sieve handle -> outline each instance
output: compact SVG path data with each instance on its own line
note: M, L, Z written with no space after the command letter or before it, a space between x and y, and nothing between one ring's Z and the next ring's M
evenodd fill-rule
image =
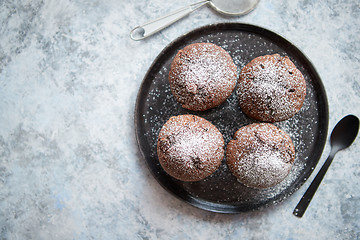
M130 33L130 37L134 40L141 40L152 35L156 33L177 21L182 18L188 15L200 7L211 1L209 0L204 0L206 1L201 1L187 6L179 9L167 15L154 20L149 22L142 25L136 26Z

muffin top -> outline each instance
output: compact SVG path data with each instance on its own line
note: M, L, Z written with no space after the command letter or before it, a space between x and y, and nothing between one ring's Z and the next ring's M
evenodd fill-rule
M159 161L164 170L170 175L175 178L184 181L197 181L205 178L212 174L220 165L224 157L224 140L222 135L215 126L205 119L194 115L181 115L171 117L164 125L160 131L158 139L157 150Z
M304 77L291 60L287 57L282 57L278 54L262 56L255 58L242 69L239 76L239 82L237 90L240 106L243 112L250 117L260 121L271 122L283 121L292 117L301 109L306 95L306 85Z
M177 53L172 62L169 74L169 81L171 90L177 101L181 104L183 108L195 111L203 111L217 106L224 102L231 94L235 87L237 80L237 68L228 52L216 45L211 43L195 43L187 46Z
M235 177L242 183L247 186L255 188L267 188L275 185L281 182L288 174L293 164L295 157L295 149L291 139L286 133L274 125L269 123L254 123L240 128L235 134L233 140L230 141L227 147L227 163L229 168Z

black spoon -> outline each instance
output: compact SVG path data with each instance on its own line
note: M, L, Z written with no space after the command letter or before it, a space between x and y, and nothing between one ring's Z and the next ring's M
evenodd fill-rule
M310 202L322 180L334 157L337 152L344 149L348 147L352 144L356 137L359 129L359 120L356 116L352 115L348 115L339 121L333 130L330 137L331 149L329 156L314 179L309 187L297 205L293 212L294 215L298 217L302 217L306 210Z

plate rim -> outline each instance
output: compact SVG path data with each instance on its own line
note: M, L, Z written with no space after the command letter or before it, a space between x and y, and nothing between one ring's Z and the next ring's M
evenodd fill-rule
M326 94L326 90L319 74L311 61L306 54L305 54L290 41L281 35L274 31L261 26L246 23L230 22L223 22L221 23L209 24L198 27L187 32L181 35L170 42L161 50L152 62L144 76L139 87L136 99L134 111L134 127L136 140L138 148L141 154L142 160L145 160L146 165L151 174L162 187L163 188L172 195L190 205L203 210L220 213L240 213L258 210L269 207L271 205L275 205L280 203L292 196L309 178L315 169L322 155L327 140L329 120L329 112L328 99ZM266 37L276 37L276 38L289 46L299 54L301 59L305 60L312 73L316 79L316 83L322 94L323 106L324 106L323 113L324 117L323 126L319 126L320 130L324 131L319 133L321 136L319 148L322 150L317 153L316 160L306 176L304 180L299 181L291 191L287 192L286 196L278 199L271 203L259 204L250 209L244 209L238 206L224 203L219 203L198 199L196 197L187 195L186 196L177 194L168 186L164 184L152 169L148 162L147 157L141 146L139 136L139 111L142 94L146 85L151 85L151 81L146 81L155 66L164 53L186 38L193 34L203 31L219 28L220 29L228 29L232 26L234 30L239 30L246 31Z

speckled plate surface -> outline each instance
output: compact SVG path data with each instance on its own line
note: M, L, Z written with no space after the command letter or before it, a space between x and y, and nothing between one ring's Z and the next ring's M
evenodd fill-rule
M146 74L139 90L135 110L135 132L140 150L151 172L158 182L168 191L183 200L197 207L214 212L235 213L257 209L281 202L296 191L307 179L315 167L321 155L327 137L328 119L328 105L325 91L320 78L312 64L303 53L292 44L277 34L258 26L236 23L224 23L205 26L192 31L180 37L168 45L156 58ZM307 84L307 94L301 111L292 118L275 124L288 133L294 142L296 153L295 163L288 177L277 186L263 190L249 188L239 183L226 166L225 157L219 169L212 176L197 182L182 182L171 177L162 169L157 158L156 147L158 134L162 126L171 116L189 113L203 117L213 123L222 133L227 144L239 128L250 123L256 122L243 114L238 104L235 91L223 104L216 108L202 112L194 112L183 109L172 96L167 78L172 60L177 51L189 44L197 42L210 42L220 46L229 52L238 68L238 73L250 61L254 58L262 55L278 53L283 56L287 55L303 74Z

